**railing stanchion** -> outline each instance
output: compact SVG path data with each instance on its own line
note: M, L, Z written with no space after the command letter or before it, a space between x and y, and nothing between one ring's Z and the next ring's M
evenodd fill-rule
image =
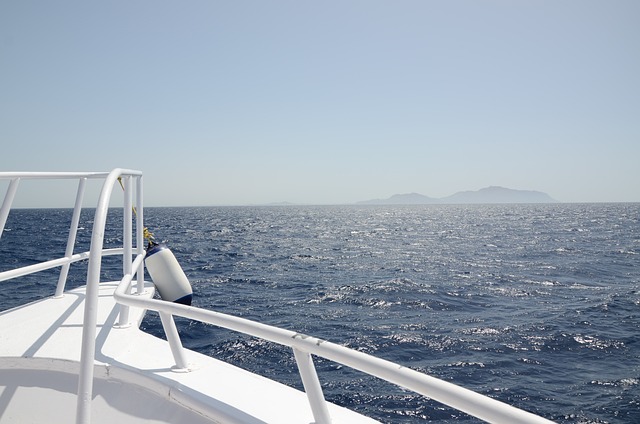
M132 262L132 206L131 183L131 177L127 176L121 178L124 190L123 223L123 275L128 275L132 273L131 260ZM130 308L126 305L120 305L120 310L118 326L122 328L130 326L129 319L129 314ZM127 289L127 294L131 294L131 284Z
M305 391L307 395L314 418L316 424L330 424L331 420L327 406L313 361L311 355L294 347L293 349L294 355L299 371Z
M6 222L7 218L11 208L13 201L20 179L21 178L15 178L10 181L1 209L0 207L0 236L1 238Z
M136 207L137 211L136 216L136 246L138 255L143 254L145 249L144 242L144 219L143 196L143 177L139 175L136 179ZM144 262L135 270L137 273L137 294L142 294L144 291Z
M83 200L87 178L85 177L79 179L75 205L70 226L70 230L66 246L65 257L70 258L72 257L76 240ZM63 295L71 262L62 266L59 277L54 297L58 298L63 296Z
M172 315L165 312L159 311L159 313L166 336L176 363L176 368L187 370L188 366L186 359L184 355L184 350Z

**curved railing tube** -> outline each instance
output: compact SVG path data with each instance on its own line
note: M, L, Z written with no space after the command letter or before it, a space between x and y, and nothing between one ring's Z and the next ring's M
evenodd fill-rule
M118 303L156 311L162 314L175 315L214 325L290 347L296 352L315 355L366 373L403 387L486 421L494 423L514 424L519 423L550 423L551 421L491 398L453 384L382 359L317 338L242 318L217 312L155 299L148 299L126 294L126 287L131 283L132 274L125 276L113 294ZM131 267L135 270L141 266L143 257L138 255ZM316 423L326 422L316 417Z
M87 275L82 341L80 370L78 384L78 396L76 414L76 424L90 424L95 349L95 343L100 272L107 214L112 191L119 177L124 175L135 176L140 176L142 172L122 169L113 169L106 178L101 191L95 213ZM131 258L126 258L127 262Z

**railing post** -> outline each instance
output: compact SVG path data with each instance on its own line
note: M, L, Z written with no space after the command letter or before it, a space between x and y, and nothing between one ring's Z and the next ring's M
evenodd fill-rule
M10 211L11 207L20 179L19 178L15 178L11 180L8 188L1 208L0 209L0 237L1 237L5 226L8 215Z
M172 315L165 312L159 311L159 313L166 336L176 363L176 368L183 370L188 370L188 365L184 354L184 350Z
M79 181L74 209L70 226L70 230L66 246L65 257L70 258L72 257L76 240L82 206L82 204L87 178L85 177L79 179ZM69 269L71 264L69 263L64 265L61 269L54 297L58 298L63 296L64 291L66 284Z
M126 176L121 179L123 183L124 192L123 221L123 275L130 275L132 272L131 262L132 262L132 199L131 189L132 185L130 176ZM118 327L123 328L130 326L129 317L130 308L126 305L120 305L120 310ZM131 285L129 285L126 294L131 294Z
M137 209L136 218L136 249L138 255L143 254L145 249L144 242L144 219L143 196L143 177L139 175L136 179L136 211ZM142 263L137 270L137 294L142 294L144 291L144 263Z
M329 413L319 380L310 354L293 347L294 356L299 370L302 381L314 418L316 424L331 424L331 419Z

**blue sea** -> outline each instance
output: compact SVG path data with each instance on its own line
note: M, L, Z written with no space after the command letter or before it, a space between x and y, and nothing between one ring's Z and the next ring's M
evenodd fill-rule
M164 208L145 208L146 225L173 250L194 287L194 305L257 320L327 339L425 372L562 423L640 423L640 204L623 204L453 205L398 206L308 206ZM412 393L319 358L315 361L327 399L390 424L432 421L473 423L477 420ZM299 388L302 388L290 349L185 319L176 320L185 346ZM63 254L71 212L65 209L13 210L0 243L0 270ZM5 284L1 310L53 293L57 272L49 272ZM93 216L88 209L83 215L77 251L88 247ZM151 313L142 325L153 334L162 335L158 317ZM119 279L120 262L105 263L104 279ZM70 276L70 285L82 284L87 266L80 264ZM107 246L121 244L119 231L107 233ZM113 210L109 219L118 224L121 211Z

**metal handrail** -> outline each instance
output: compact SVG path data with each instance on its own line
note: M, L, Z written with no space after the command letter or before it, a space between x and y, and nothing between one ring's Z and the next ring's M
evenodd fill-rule
M405 388L488 422L509 424L520 423L552 423L549 420L470 390L380 358L314 337L242 318L222 313L156 299L148 299L126 293L126 288L130 285L133 275L129 274L124 276L114 293L115 301L121 304L155 311L166 316L179 316L235 331L292 348L296 357L303 383L307 392L316 423L321 424L330 423L322 392L309 394L318 379L317 374L308 355L315 355L366 373ZM137 271L142 265L144 256L140 255L132 262L132 269ZM167 337L170 344L180 342L171 339L179 336L167 332ZM184 358L175 358L178 368L184 368Z
M47 270L71 264L77 262L89 259L90 255L90 251L83 252L74 254L70 257L63 257L42 262L35 264L0 272L0 282L1 282ZM103 249L102 256L111 256L122 255L124 250L123 248L110 248L108 249Z

